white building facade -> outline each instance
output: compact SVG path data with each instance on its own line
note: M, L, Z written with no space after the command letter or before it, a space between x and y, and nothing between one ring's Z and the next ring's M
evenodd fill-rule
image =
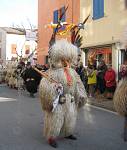
M90 13L90 17L87 23L86 22L85 30L81 31L84 41L83 39L83 44L82 48L86 51L88 51L84 54L83 60L85 65L87 65L87 60L90 55L95 55L96 58L103 57L106 63L108 64L112 64L113 68L115 69L116 73L118 73L120 64L124 62L123 57L123 47L121 44L121 38L124 30L127 25L127 5L126 0L80 0L80 19L81 23Z
M34 39L29 40L27 39L25 34L24 33L24 32L19 31L15 29L4 27L6 28L2 27L0 29L0 59L3 61L9 60L16 59L20 56L22 55L23 58L27 58L34 50L35 52L35 50L37 46L37 44Z

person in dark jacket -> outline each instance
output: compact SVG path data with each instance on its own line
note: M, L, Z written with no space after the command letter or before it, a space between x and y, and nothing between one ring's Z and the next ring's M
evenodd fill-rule
M27 90L30 94L31 97L34 97L34 93L38 92L37 91L37 89L41 79L41 75L33 69L30 62L28 62L26 66L26 69L23 74L22 77L24 80L25 85Z
M107 67L104 61L102 59L97 69L97 89L99 90L100 94L103 94L104 93L106 88L106 84L104 79L105 73L107 69Z
M79 65L76 69L76 71L79 75L81 80L82 81L85 88L88 93L88 86L87 82L88 80L87 73L87 69L85 68L84 67L82 62L80 62L80 67Z

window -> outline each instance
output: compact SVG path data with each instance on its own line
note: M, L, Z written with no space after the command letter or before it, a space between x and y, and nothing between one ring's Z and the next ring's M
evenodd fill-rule
M11 44L11 54L16 54L16 50L17 46L16 44Z
M65 11L65 7L60 8L59 10L55 10L53 13L53 23L58 23L58 20L60 17ZM65 14L64 14L61 20L63 23L65 20Z
M53 21L54 24L58 23L58 10L55 10L53 14L53 18L54 16Z
M103 17L104 17L104 0L93 0L93 18L94 20L99 19Z
M59 16L61 16L65 11L65 7L62 7L59 11ZM65 19L65 14L64 14L61 20L63 22L65 22L66 18ZM64 27L63 27L59 30L64 30L66 28Z
M59 17L65 12L65 7L63 7L59 9L58 13ZM65 22L65 14L64 14L61 20L63 22Z
M56 24L58 23L60 17L65 11L65 7L60 8L59 10L55 10L53 13L53 23ZM61 20L63 22L65 22L66 18L65 19L65 14L64 14ZM63 27L61 28L60 29L60 30L64 30L64 27Z

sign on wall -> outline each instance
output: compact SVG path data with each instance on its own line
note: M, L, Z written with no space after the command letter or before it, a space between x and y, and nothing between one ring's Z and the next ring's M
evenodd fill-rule
M26 30L26 40L28 41L32 41L30 40L35 41L37 40L37 32L28 30Z

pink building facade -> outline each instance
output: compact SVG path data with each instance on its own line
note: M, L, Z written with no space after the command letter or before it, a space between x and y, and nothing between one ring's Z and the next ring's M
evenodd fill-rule
M53 30L54 29L49 28L45 28L46 25L51 23L52 21L53 23L54 15L54 11L59 10L59 9L65 7L65 9L68 5L68 8L65 15L65 21L69 23L75 23L75 24L79 23L80 11L80 0L38 0L38 53L37 51L38 57L37 55L38 63L41 64L45 64L47 61L48 51L49 41L51 37ZM64 37L65 39L65 36Z

